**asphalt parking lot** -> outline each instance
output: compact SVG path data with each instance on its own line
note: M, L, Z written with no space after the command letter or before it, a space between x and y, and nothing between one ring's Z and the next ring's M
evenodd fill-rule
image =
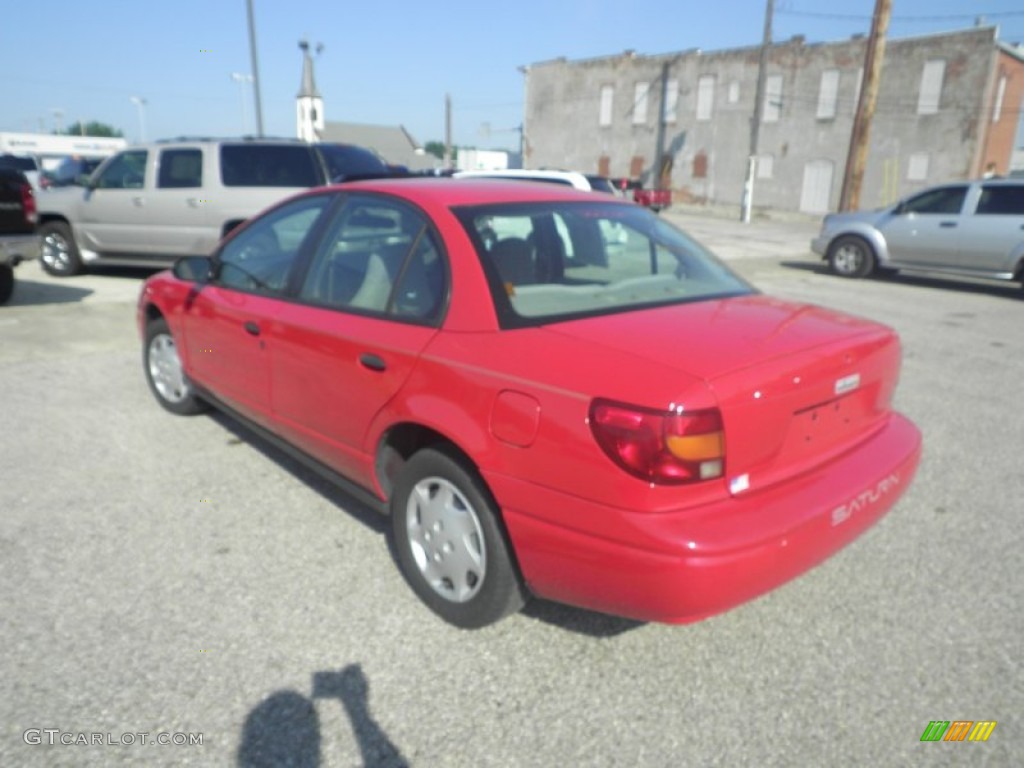
M671 213L765 292L829 306L890 323L904 338L904 369L896 404L924 431L925 451L916 482L889 516L845 551L793 583L724 615L690 626L643 625L542 602L481 632L461 632L436 620L405 585L386 547L383 521L222 415L176 418L156 406L143 380L133 306L145 271L117 270L63 280L48 278L35 263L19 267L15 297L0 313L0 518L0 765L153 765L676 766L1019 765L1024 749L1024 677L1021 670L1024 477L1019 459L1024 442L1024 292L1016 285L953 282L921 275L852 282L827 275L806 247L815 227L801 222L739 222ZM920 737L931 720L997 720L988 743L921 743ZM202 736L201 744L153 744L160 734Z

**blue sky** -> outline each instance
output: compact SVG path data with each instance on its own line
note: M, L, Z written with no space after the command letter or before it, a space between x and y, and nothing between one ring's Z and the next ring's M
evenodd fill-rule
M287 136L295 134L295 98L301 76L300 38L325 45L315 72L328 120L404 125L421 142L444 137L444 93L452 94L455 143L485 147L514 147L522 112L523 81L518 66L564 56L571 59L614 54L630 48L646 55L693 48L713 50L754 45L761 41L765 0L523 0L513 3L450 0L446 2L352 2L348 0L254 0L265 134ZM0 33L0 131L52 130L58 121L97 120L119 127L131 141L140 137L139 112L130 97L143 97L146 139L184 135L236 135L242 132L242 91L230 73L250 73L245 0L39 0L4 3ZM1002 40L1024 43L1024 4L1019 0L894 0L890 38L967 28L978 14L999 25ZM869 29L874 0L776 0L775 41L803 33L809 42L839 40ZM245 93L246 132L255 132L251 89Z

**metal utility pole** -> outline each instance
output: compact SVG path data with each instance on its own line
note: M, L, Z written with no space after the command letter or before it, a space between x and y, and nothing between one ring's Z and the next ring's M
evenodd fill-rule
M662 189L664 178L663 170L664 162L667 115L668 83L671 63L667 61L662 65L661 78L660 109L657 130L655 160L654 170L657 175L656 182L651 186L656 189Z
M254 103L257 133L257 137L263 138L264 134L259 75L255 25L252 0L247 0L248 27L254 95Z
M741 220L745 223L750 223L753 201L753 194L755 173L759 148L759 133L764 103L768 49L771 44L774 7L774 0L767 0L763 37L760 51L756 89L754 112L751 122L751 129L750 148L741 206Z
M446 92L445 97L445 145L443 162L445 170L453 168L452 137L451 106L451 97Z
M876 0L870 35L867 46L864 68L865 80L859 97L852 131L839 208L843 211L859 209L860 195L867 158L871 124L875 110L885 49L886 36L891 13L891 0Z

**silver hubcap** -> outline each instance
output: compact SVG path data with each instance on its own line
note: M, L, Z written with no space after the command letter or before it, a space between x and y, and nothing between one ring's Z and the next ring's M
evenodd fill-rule
M41 255L42 260L49 266L54 269L60 271L64 271L69 267L70 263L69 245L65 238L55 232L50 232L44 237Z
M423 577L435 592L451 602L462 603L472 599L482 587L486 570L486 559L483 533L478 517L466 498L451 482L439 477L428 477L416 484L407 502L406 523L412 554Z
M168 334L162 333L154 336L149 343L148 352L148 366L150 377L157 391L164 400L176 404L181 402L189 396L190 389L184 375L173 338Z
M855 245L848 244L838 248L835 254L834 262L836 270L844 274L851 274L857 271L863 262L864 256L861 248Z

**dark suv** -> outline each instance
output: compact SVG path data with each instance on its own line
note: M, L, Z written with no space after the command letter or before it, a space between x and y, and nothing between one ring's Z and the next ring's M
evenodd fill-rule
M107 159L91 176L86 187L54 188L39 200L40 233L43 239L42 265L49 274L59 276L75 274L90 264L166 266L182 256L209 254L226 233L256 213L302 189L351 178L390 175L389 167L376 155L360 147L337 144L309 144L295 140L253 139L178 139L129 147Z

